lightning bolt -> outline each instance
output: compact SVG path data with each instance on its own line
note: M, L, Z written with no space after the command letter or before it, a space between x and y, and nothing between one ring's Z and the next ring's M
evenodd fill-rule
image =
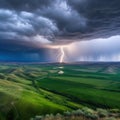
M62 47L61 45L60 48L61 54L59 62L62 63L63 63L65 54L64 49L63 45Z
M71 50L71 48L74 48L70 46L73 44L68 44L70 45L63 45L59 46L61 45L55 45L57 46L53 45L54 46L50 45L46 46L46 48L54 49L58 49L59 53L55 56L58 58L59 63L63 63L65 60L66 56L65 51L66 53L66 49L69 50ZM69 49L69 48L70 48L70 49Z

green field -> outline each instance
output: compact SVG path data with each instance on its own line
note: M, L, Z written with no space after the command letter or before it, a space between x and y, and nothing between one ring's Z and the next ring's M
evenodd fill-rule
M85 106L89 107L93 109L99 108L110 109L120 109L120 63L80 63L78 64L29 64L31 65L23 64L1 64L0 67L0 120L28 120L36 115L51 113L62 113L68 110L70 111L85 107Z

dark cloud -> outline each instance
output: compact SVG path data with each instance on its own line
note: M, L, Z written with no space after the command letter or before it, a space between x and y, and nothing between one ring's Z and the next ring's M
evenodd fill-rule
M28 0L30 1L26 0L0 0L0 4L1 2L0 7L2 8L6 8L13 9L19 11L23 10L27 11L31 11L35 10L39 8L46 7L52 4L55 0Z
M39 47L40 48L44 46L46 45L44 44L63 44L76 41L85 40L89 40L99 38L104 38L116 35L118 35L120 31L120 0L112 0L114 1L106 0L28 0L0 0L0 44L1 48L3 51L8 48L8 51L16 51L21 51L25 48L29 51L37 51ZM2 48L3 43L5 46L6 44L6 48ZM11 46L13 47L8 47Z
M49 56L48 51L48 49L39 46L37 42L36 44L28 41L21 41L19 38L19 42L16 40L5 39L1 39L0 44L0 63L1 61L4 62L46 62L50 61L48 57Z

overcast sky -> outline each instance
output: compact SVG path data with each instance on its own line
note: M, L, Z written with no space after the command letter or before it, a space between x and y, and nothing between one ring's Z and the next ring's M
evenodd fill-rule
M29 61L29 62L33 61L42 62L57 61L59 56L55 56L61 51L49 48L47 46L64 45L68 45L72 43L75 45L70 46L72 50L65 50L66 54L66 61L119 61L120 59L120 0L0 0L0 61L16 61L20 62L20 61L24 62Z

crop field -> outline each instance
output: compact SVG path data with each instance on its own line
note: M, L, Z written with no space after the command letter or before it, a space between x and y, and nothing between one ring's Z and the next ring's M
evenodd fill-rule
M69 111L80 109L87 107L94 109L100 108L107 109L120 109L120 63L88 63L56 64L58 63L52 64L11 64L1 64L0 67L0 120L28 120L36 115L43 115L52 113L54 114L58 113L62 113L68 110Z

